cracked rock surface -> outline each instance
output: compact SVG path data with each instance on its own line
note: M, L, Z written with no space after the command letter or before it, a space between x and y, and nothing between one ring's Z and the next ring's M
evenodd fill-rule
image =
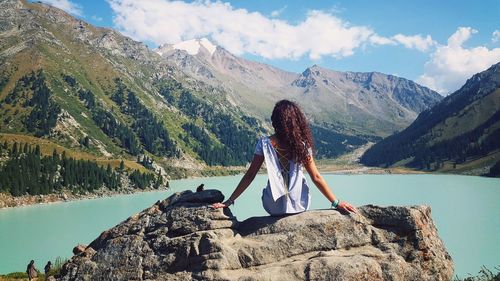
M451 280L453 275L453 263L442 242L432 221L430 208L425 206L395 207L361 206L358 214L343 214L334 210L319 210L281 217L253 217L239 223L228 209L211 209L210 204L223 201L223 194L215 189L196 193L188 191L175 194L104 232L87 247L79 251L64 265L58 280L287 280Z

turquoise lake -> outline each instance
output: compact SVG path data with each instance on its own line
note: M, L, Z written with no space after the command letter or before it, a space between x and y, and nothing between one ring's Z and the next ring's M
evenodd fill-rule
M483 265L492 270L500 264L500 179L465 176L445 175L345 175L323 174L339 199L348 201L357 206L371 204L386 206L391 205L410 205L423 204L432 206L432 215L438 231L455 263L455 274L465 278L469 273L475 275ZM228 197L242 176L230 176L170 181L171 190L118 196L107 198L39 205L0 210L0 274L16 271L24 271L30 259L34 259L38 269L42 269L48 260L54 261L56 257L68 258L72 256L72 248L79 243L88 244L103 231L175 192L190 189L194 190L200 183L204 183L207 189L219 189ZM231 209L240 221L252 216L266 215L261 205L260 196L267 179L266 175L258 175L252 184ZM309 181L312 193L312 209L329 208L329 203Z

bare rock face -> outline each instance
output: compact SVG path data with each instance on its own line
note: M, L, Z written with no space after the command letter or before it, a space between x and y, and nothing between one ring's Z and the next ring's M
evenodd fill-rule
M224 200L222 193L213 189L195 193L188 191L177 193L104 232L85 249L64 265L58 280L287 280L451 280L453 273L453 263L437 233L430 214L430 208L424 206L394 207L361 206L358 214L343 214L334 210L324 210L310 211L295 215L276 217L254 217L239 223L228 209L211 209L210 204Z

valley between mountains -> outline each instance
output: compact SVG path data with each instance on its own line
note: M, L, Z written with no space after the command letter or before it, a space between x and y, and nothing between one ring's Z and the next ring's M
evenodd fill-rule
M93 26L58 9L44 4L13 0L0 2L0 174L0 192L14 196L27 195L43 195L65 192L80 194L92 193L98 190L143 190L167 188L168 179L241 173L251 159L257 138L272 133L270 114L275 102L281 99L296 100L308 115L315 139L316 156L323 167L336 170L415 172L440 172L485 175L494 175L499 165L500 131L499 64L495 65L470 79L460 90L444 98L436 92L407 79L377 72L340 72L314 65L299 73L288 72L275 67L236 56L205 38L196 39L152 49L111 29Z

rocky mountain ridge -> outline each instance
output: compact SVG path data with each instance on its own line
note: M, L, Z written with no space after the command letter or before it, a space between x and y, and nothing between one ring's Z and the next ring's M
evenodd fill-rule
M442 242L432 221L429 207L422 206L404 207L389 207L365 206L359 207L359 213L347 215L334 210L316 210L294 215L278 217L254 217L241 222L237 221L229 209L212 209L209 205L223 200L223 194L215 190L193 193L189 191L177 193L104 232L88 246L77 249L76 255L64 265L59 280L288 280L451 280L453 273L453 263Z
M488 69L471 77L460 89L450 95L434 106L422 112L410 126L401 132L385 139L368 150L361 159L362 163L369 165L406 165L421 169L451 172L459 172L463 169L470 170L470 166L475 166L477 170L474 174L487 174L490 167L499 162L500 148L500 63L496 63Z
M272 104L280 99L287 98L299 101L311 118L319 124L325 123L327 129L335 128L336 132L349 134L386 136L396 130L401 130L414 120L419 113L443 99L438 93L404 78L373 72L362 73L334 71L315 65L298 74L281 70L272 66L248 60L235 56L219 46L211 54L199 43L199 52L190 54L187 50L173 48L171 45L154 50L161 55L167 64L177 67L187 74L208 84L223 87L228 92L235 104L246 107L248 112L266 118Z

